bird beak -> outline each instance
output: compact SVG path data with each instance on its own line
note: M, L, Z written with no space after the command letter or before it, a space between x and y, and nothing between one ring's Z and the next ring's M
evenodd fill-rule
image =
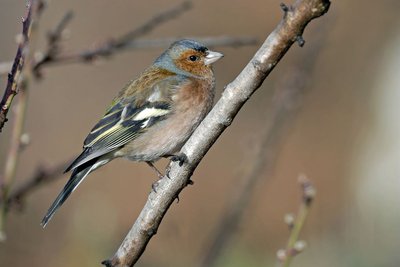
M209 65L215 62L224 56L222 53L212 51L208 50L207 53L207 54L204 61L205 65Z

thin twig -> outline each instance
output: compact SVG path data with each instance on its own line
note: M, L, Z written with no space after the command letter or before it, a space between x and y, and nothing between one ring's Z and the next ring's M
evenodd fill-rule
M0 133L4 125L7 120L7 114L11 106L13 100L19 89L19 80L21 72L25 62L25 58L28 51L28 47L31 29L31 23L33 10L36 0L29 0L27 4L27 12L26 16L22 20L22 32L21 37L19 41L17 52L13 63L11 71L8 75L8 79L6 88L2 99L0 103Z
M126 43L125 46L117 49L113 48L111 49L109 44L105 44L98 48L75 53L63 53L46 62L42 65L62 65L75 63L90 62L99 57L109 56L117 52L121 52L125 50L132 50L157 48L169 46L172 42L186 37L172 37L173 38L151 39L132 40ZM240 37L218 36L214 37L210 36L201 38L197 37L187 37L190 39L195 39L210 47L215 46L229 46L236 47L256 44L257 42L256 38L246 37Z
M53 60L59 63L64 61L69 62L79 61L80 62L86 62L91 61L99 57L106 57L111 55L117 51L125 49L128 44L134 40L138 38L147 34L153 30L158 26L181 15L192 7L192 1L185 1L180 4L167 11L164 11L153 17L140 26L133 30L115 39L111 39L96 47L79 52L66 55L60 55L59 57L55 57Z
M310 81L314 70L315 64L325 42L328 31L326 20L318 31L316 37L313 37L313 46L308 48L292 65L279 80L275 86L277 88L273 98L273 105L270 111L268 111L268 118L266 121L266 126L261 137L261 141L258 145L258 150L253 160L249 160L252 164L249 174L245 177L243 185L237 187L237 193L230 194L234 196L225 209L226 211L219 223L214 234L212 234L205 253L202 253L203 259L200 266L205 267L210 267L214 266L225 248L230 242L240 223L244 213L247 209L248 203L252 196L259 180L265 177L265 170L272 171L277 152L277 147L283 134L290 122L294 119L295 115L302 105L302 99L310 86Z
M159 48L164 48L168 46L172 43L183 38L192 39L196 40L204 44L208 47L223 46L233 47L235 48L243 46L255 45L258 42L256 38L252 37L214 36L197 37L193 36L184 36L180 37L172 37L157 39L145 39L133 40L126 43L123 50L116 50L116 51L148 49ZM34 66L35 74L40 77L40 73L38 69L49 66L62 65L87 62L86 58L82 56L85 52L80 52L71 54L65 53L61 53L50 60L44 60L45 56L43 54ZM0 75L7 73L13 62L2 62L0 65ZM38 66L40 63L40 68Z
M187 0L178 5L153 17L142 25L118 38L110 40L94 48L75 53L62 55L59 53L58 44L62 36L62 32L65 28L72 17L72 13L68 12L61 21L49 37L48 52L33 65L34 74L40 77L40 68L45 65L53 63L70 62L87 62L99 57L109 56L115 52L123 49L132 41L150 32L160 25L177 17L192 7L192 1ZM32 4L29 4L28 13L23 21L23 39L19 46L8 81L9 81L1 104L0 123L0 132L5 122L8 110L13 98L18 91L15 85L19 75L20 70L24 63L24 50L28 43L31 17L31 8ZM0 64L2 71L9 63L5 62Z
M151 192L146 203L139 216L112 259L102 261L105 266L133 266L141 256L151 238L155 235L162 220L171 205L181 192L188 184L191 176L199 163L212 145L222 133L230 124L243 105L258 88L291 46L296 41L297 36L301 36L307 24L312 20L326 13L331 3L327 0L297 0L293 6L285 11L285 16L273 32L269 36L253 58L234 81L228 84L221 98L193 134L181 150L188 158L188 163L181 165L171 162L168 167L170 170L169 175L171 179L161 179L158 184L157 192Z
M2 203L4 204L7 200L9 196L9 193L14 182L14 179L16 172L19 155L20 145L20 138L23 132L27 102L28 95L26 90L21 90L19 96L16 112L17 116L13 123L12 136L9 150L7 154L5 169L2 184L1 193ZM0 231L0 241L4 241L6 238L5 228L6 220L8 209L7 205L2 205L1 204Z
M188 0L181 3L169 10L164 11L156 15L137 28L128 32L117 38L110 38L106 41L100 43L92 48L81 51L68 53L61 53L59 46L62 37L62 33L72 18L72 12L68 12L63 18L55 29L49 34L47 51L36 60L32 65L33 72L36 77L41 77L41 68L50 65L62 65L74 63L91 62L97 58L110 56L114 53L130 49L144 49L164 47L169 45L175 41L183 37L178 37L149 40L138 40L138 38L147 34L159 26L170 20L174 19L190 9L193 2ZM195 37L186 37L190 39L196 39L208 46L229 46L236 47L256 44L257 40L255 38L247 37L216 36L218 37L205 37L201 38ZM0 75L7 73L11 62L2 62L0 65Z
M21 66L19 70L18 78L15 82L15 88L19 90L19 99L16 109L14 123L10 141L10 145L6 160L4 174L1 183L1 196L2 200L0 222L0 241L4 241L6 239L5 228L8 209L7 204L8 197L14 183L17 167L19 155L23 145L21 138L23 134L28 100L28 85L31 75L31 69L26 67ZM25 65L29 65L32 58L32 45L36 41L34 32L36 32L38 20L45 6L43 1L37 1L29 2L30 8L30 16L28 29L29 45L26 43L23 49L25 50L23 54Z
M306 245L304 241L299 240L299 236L301 231L303 227L311 206L316 194L316 191L314 187L307 177L303 175L299 175L299 180L302 190L302 201L300 205L298 213L296 218L289 214L285 218L285 222L289 225L290 234L286 249L282 249L277 252L278 266L283 267L289 267L294 257L300 253L305 249Z
M57 179L62 177L63 172L70 161L66 161L51 167L40 165L31 177L24 179L25 182L22 184L12 192L9 195L7 202L8 209L14 207L21 208L22 205L27 196L43 185L50 183L57 180Z
M32 65L32 71L36 78L41 77L40 68L45 64L49 62L53 61L60 52L60 43L62 39L64 30L65 30L68 24L73 18L73 11L68 11L54 29L48 33L47 52L42 55L40 59L36 59L36 61Z

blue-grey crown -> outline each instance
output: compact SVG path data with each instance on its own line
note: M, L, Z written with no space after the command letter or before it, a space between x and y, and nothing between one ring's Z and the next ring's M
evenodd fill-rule
M206 46L196 41L188 39L183 39L173 43L170 48L170 49L174 49L175 47L179 47L192 49L201 52L205 52L209 49Z

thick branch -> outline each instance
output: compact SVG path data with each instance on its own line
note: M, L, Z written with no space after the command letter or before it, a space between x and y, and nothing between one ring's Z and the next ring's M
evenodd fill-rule
M157 231L162 220L173 201L188 183L193 172L211 146L229 125L244 104L259 87L293 43L300 38L307 24L312 20L326 13L330 4L329 0L297 0L293 7L285 7L285 15L277 27L269 36L253 58L234 81L228 84L221 98L184 146L181 151L187 155L189 162L180 167L177 163L170 163L170 179L161 179L157 188L157 192L151 192L142 211L118 250L112 258L103 262L107 266L133 266L141 256L151 238Z
M324 45L328 31L326 28L327 23L326 20L323 26L318 28L317 38L313 34L313 46L299 56L290 68L285 70L286 75L281 75L276 86L272 107L268 112L268 118L259 144L251 162L251 169L244 179L244 183L237 187L235 193L230 194L232 198L216 228L216 230L210 237L210 242L206 244L206 249L202 254L202 260L199 266L204 267L210 267L215 266L224 250L230 243L233 236L236 232L244 214L247 210L248 204L259 181L268 177L265 172L270 173L273 167L278 149L278 145L284 132L287 128L297 112L302 106L302 99L307 92L317 59Z

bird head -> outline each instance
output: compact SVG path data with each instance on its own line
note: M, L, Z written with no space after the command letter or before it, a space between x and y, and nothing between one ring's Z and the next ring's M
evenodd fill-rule
M185 39L173 43L156 61L155 64L168 70L180 74L192 76L203 77L207 76L212 75L212 69L211 65L218 60L224 55L221 53L209 50L207 47L200 43L193 40Z

